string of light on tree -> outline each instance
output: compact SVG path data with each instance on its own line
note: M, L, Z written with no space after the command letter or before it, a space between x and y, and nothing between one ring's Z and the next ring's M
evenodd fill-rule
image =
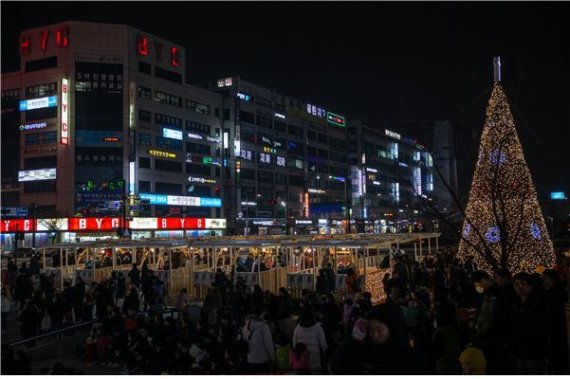
M504 267L514 273L521 271L534 271L537 266L542 265L550 268L555 260L553 248L537 198L536 191L526 163L506 96L500 84L496 82L486 112L486 120L483 129L477 163L465 212L467 216L462 229L462 236L471 243L461 240L458 253L459 258L464 259L471 254L478 267L489 272L495 271L483 252L489 249L497 267Z

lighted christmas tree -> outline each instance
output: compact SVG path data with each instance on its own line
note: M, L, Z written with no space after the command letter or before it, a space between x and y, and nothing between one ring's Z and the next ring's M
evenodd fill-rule
M467 204L458 255L462 260L471 255L479 268L489 272L495 272L501 268L506 268L512 273L523 271L532 272L540 265L551 267L555 261L554 251L537 198L535 188L525 160L507 98L500 83L500 61L495 58L495 83L487 109L485 122L482 133L478 159Z

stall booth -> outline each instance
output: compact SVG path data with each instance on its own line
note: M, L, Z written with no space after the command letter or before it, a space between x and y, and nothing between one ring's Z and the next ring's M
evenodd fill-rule
M220 239L213 241L204 240L191 243L190 249L204 255L207 266L193 269L193 296L197 299L203 299L206 295L208 289L214 281L217 269L221 268L227 275L231 273L234 285L238 280L242 280L251 288L258 284L264 290L277 294L279 288L286 286L285 268L280 263L280 238L241 238L234 238Z
M367 236L349 235L340 235L342 236L328 238L320 237L312 241L304 241L284 242L283 246L287 252L287 282L290 293L295 297L300 297L303 289L316 290L321 269L329 267L334 275L334 287L335 293L339 300L346 292L346 278L351 270L356 274L360 283L361 290L371 292L374 304L385 300L381 281L384 276L391 268L380 268L381 263L390 251L390 242L370 239L361 239ZM324 276L321 280L330 280ZM326 287L331 287L328 282Z
M171 298L176 296L181 289L189 287L191 278L189 266L190 256L188 247L188 243L184 240L151 240L147 241L135 240L130 241L122 241L117 243L111 247L113 259L113 264L112 271L123 271L126 275L132 268L132 264L136 263L142 272L144 266L151 270L155 276L165 283L168 294Z
M232 264L235 251L235 241L215 239L206 239L190 242L189 246L191 279L191 296L195 299L200 300L204 300L208 290L214 281L217 270L221 269L228 278L234 268Z
M41 255L41 260L40 264L43 273L47 276L53 277L54 281L54 287L63 290L64 284L67 281L74 284L78 275L88 282L93 281L93 270L86 270L86 263L82 260L86 253L93 250L96 243L90 242L77 243L57 244L45 246L40 249Z

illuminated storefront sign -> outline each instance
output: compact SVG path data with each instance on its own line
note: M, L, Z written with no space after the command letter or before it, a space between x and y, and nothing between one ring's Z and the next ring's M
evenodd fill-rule
M149 155L157 157L173 159L175 159L177 158L177 154L175 153L162 150L154 149L148 149L147 151Z
M203 137L200 135L193 133L187 133L187 137L191 139L202 140L203 140Z
M276 154L277 150L274 148L272 148L264 146L263 148L263 152L267 153Z
M53 219L38 219L36 226L36 231L63 231L68 230L68 218L55 218Z
M103 142L112 143L116 143L120 142L120 138L118 137L105 137L101 140L103 140Z
M183 140L183 135L182 131L167 128L163 128L163 137L168 138L179 140Z
M280 113L275 112L274 115L274 117L282 119L286 119L285 115L284 115Z
M133 162L129 162L129 194L133 194L135 191L135 178L136 166L134 160Z
M139 193L141 199L148 199L151 205L172 205L185 206L208 207L221 207L221 199L217 198L192 197L186 196L162 195L158 194Z
M550 195L550 199L553 200L565 200L567 199L565 193L566 192L551 192Z
M68 225L68 231L111 231L115 229L120 228L122 224L121 218L117 217L107 218L69 218Z
M35 99L23 100L20 101L19 108L20 111L25 111L44 108L53 107L57 106L57 96L51 96L45 97Z
M0 222L1 228L1 232L6 233L20 232L33 231L33 220L31 219L6 220L5 219Z
M385 135L396 139L401 140L401 135L395 132L391 131L387 129L385 129Z
M345 127L346 125L345 117L335 114L331 112L327 112L327 119L328 123L336 126Z
M49 125L45 122L42 122L38 123L34 123L30 124L20 125L20 130L22 131L26 131L38 129L42 129L47 127Z
M208 229L225 229L227 224L226 219L214 219L206 218L205 221L205 228Z
M69 119L68 104L68 100L69 86L68 79L63 78L61 88L61 101L62 105L61 110L61 136L60 143L63 145L67 145L69 142Z
M367 167L366 170L368 172L377 173L378 171L378 170L373 168Z
M277 156L276 159L276 165L278 166L285 167L286 165L286 158L281 156Z
M161 62L163 59L163 51L168 51L169 53L170 65L174 67L180 67L180 50L178 47L174 46L165 49L164 43L155 40L152 45L154 48L155 57L157 62ZM136 35L136 45L137 53L146 58L149 54L149 46L151 46L148 39L145 35Z
M325 118L326 116L326 110L322 108L309 104L307 104L307 109L306 107L307 113L308 113L314 116Z
M271 164L271 155L264 153L259 153L259 161L260 163Z
M18 182L35 181L48 180L52 180L56 179L56 168L52 168L48 169L31 170L23 171L18 171Z
M219 159L218 158L210 157L202 157L202 163L208 165L213 165L220 166L221 164Z
M318 194L322 194L326 193L326 191L321 189L319 189L309 188L308 191L309 193Z
M226 78L218 79L217 84L218 88L227 87L233 86L232 85L232 79L233 78L230 77Z
M69 46L69 26L61 26L53 30L47 29L42 30L38 33L34 33L33 37L34 36L38 36L38 40L33 43L34 46L40 46L41 51L45 52L48 48L48 44L50 39L54 39L56 46L65 48ZM32 35L21 35L19 40L20 46L20 55L26 55L31 53L32 39ZM51 34L54 37L50 37Z
M342 182L345 182L345 178L343 177L333 176L329 175L329 179Z
M212 184L216 184L216 180L214 179L209 179L197 177L189 176L188 179L189 182L193 183Z
M237 92L236 96L241 100L244 101L248 102L251 101L252 98L251 95L248 94L243 92Z
M295 220L297 226L298 225L312 225L312 220Z
M217 137L211 137L207 136L206 139L209 142L218 144L221 143L221 139Z

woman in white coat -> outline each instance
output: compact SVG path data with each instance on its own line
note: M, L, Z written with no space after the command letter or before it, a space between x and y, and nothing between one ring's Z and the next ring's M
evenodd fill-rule
M316 322L315 318L310 309L305 309L304 313L300 318L293 335L293 348L298 343L302 343L306 345L310 355L309 360L310 374L321 374L321 369L324 363L324 359L327 347L326 339L324 331L320 323Z

